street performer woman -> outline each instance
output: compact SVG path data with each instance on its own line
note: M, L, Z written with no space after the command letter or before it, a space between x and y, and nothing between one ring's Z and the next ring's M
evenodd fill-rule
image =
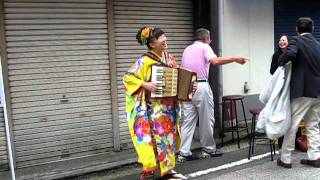
M143 170L140 177L141 180L150 179L154 179L154 170L160 170L163 179L186 179L186 177L174 171L175 165L175 154L179 144L180 138L178 125L181 115L181 108L180 103L177 99L168 98L154 99L150 97L151 92L155 92L157 89L156 83L150 82L151 76L151 66L156 65L160 65L175 68L176 64L175 58L166 52L167 46L167 40L161 28L146 27L141 27L136 36L138 43L146 47L148 51L136 60L136 61L124 76L123 78L126 94L126 109L128 125L134 146L138 156L138 160L143 166Z

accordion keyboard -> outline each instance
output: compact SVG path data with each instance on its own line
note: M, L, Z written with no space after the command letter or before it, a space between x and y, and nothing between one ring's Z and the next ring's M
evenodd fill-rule
M151 97L169 97L176 96L177 94L177 83L178 71L177 69L161 66L152 66L152 74L151 81L155 83L156 84L158 88L156 92L151 93Z

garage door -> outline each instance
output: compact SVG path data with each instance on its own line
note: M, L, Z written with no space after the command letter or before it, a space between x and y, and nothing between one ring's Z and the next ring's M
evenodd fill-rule
M5 10L5 22L9 75L9 80L12 108L12 115L17 167L27 166L90 155L113 150L110 85L107 31L107 13L105 0L8 0L4 2Z

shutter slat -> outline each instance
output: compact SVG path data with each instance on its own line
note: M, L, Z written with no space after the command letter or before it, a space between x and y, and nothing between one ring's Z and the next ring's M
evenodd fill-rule
M71 121L80 117L100 116L101 115L106 114L110 115L111 114L111 110L105 109L102 108L97 106L96 109L89 109L92 111L88 111L88 109L83 108L79 108L75 110L71 110L69 111L67 110L63 113L56 115L53 114L55 113L49 114L49 111L48 114L43 113L37 116L28 116L23 120L19 119L15 121L15 123L18 127L17 128L18 130L20 125L25 127L29 125L27 124L31 125L28 127L34 127L34 124L41 123L47 123L45 122L52 123L56 123L56 125L60 124L64 124L65 120L67 124L69 120ZM108 118L110 117L112 116L108 116Z

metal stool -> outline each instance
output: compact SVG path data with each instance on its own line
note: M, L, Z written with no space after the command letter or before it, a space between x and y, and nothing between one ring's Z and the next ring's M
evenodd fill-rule
M228 96L223 96L222 99L222 110L223 108L222 117L222 131L221 142L221 146L223 146L223 145L224 132L232 132L232 139L234 142L234 132L238 133L237 134L238 148L240 148L240 141L239 132L242 131L246 130L247 132L247 136L249 136L249 132L247 123L245 111L243 102L244 96L240 95L230 95ZM237 111L236 105L237 101L240 101L242 106L243 116L244 116L245 126L239 126ZM231 123L231 127L225 127L225 123L223 123L227 120L229 120L233 121L233 116L235 119L235 126L232 121ZM226 111L227 107L226 106L228 102L230 106L230 113L229 118L231 119L226 119L225 114L226 116Z
M254 152L254 145L270 145L271 161L273 161L273 156L276 154L275 149L275 144L274 140L272 140L268 139L265 135L259 136L258 137L255 131L256 121L258 116L262 109L263 108L257 108L255 109L250 109L250 113L252 114L251 134L251 137L249 143L249 151L248 158L249 160L251 156ZM257 140L259 141L256 141Z

